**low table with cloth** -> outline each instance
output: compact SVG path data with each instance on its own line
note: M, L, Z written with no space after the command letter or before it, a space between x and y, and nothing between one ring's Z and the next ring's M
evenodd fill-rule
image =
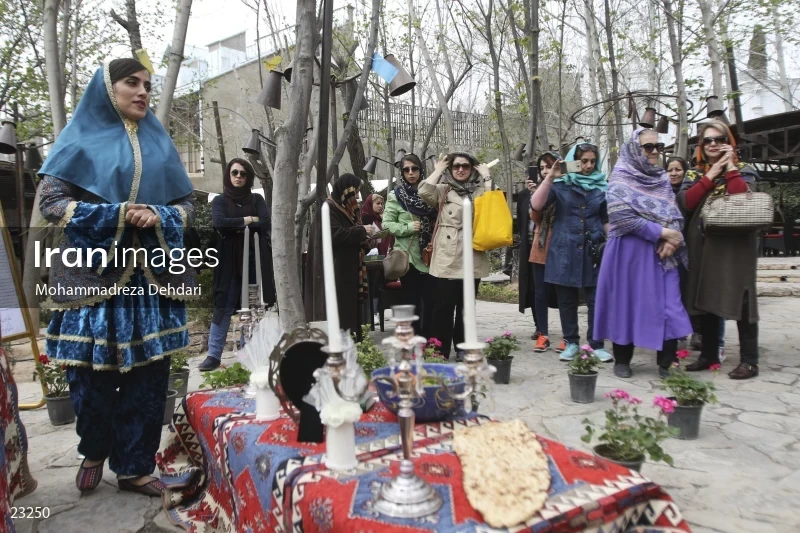
M274 421L255 421L254 402L236 388L191 392L181 401L157 458L162 480L169 489L163 499L171 521L191 532L318 532L397 531L413 532L486 531L491 529L470 505L463 490L461 462L452 449L452 432L475 425L493 423L488 418L472 414L439 422L418 423L415 427L413 458L416 473L434 487L445 501L438 513L419 519L394 519L372 512L371 505L376 488L396 475L402 454L397 418L380 403L364 414L355 427L359 467L346 473L328 471L324 464L325 443L297 443L297 425L286 414ZM638 473L542 437L537 437L547 455L552 481L544 508L516 531L549 532L591 531L596 532L627 531L675 532L690 531L677 506L661 488Z

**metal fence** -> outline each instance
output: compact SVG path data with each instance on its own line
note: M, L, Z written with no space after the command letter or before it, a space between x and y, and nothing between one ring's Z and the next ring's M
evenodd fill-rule
M384 106L383 102L372 100L366 112L366 117L362 125L362 135L368 135L374 139L384 139L388 137L391 127L395 128L396 140L406 140L410 141L412 124L416 125L415 140L421 143L434 119L438 109L429 107L424 108L418 107L414 108L409 104L390 103L390 124L387 125ZM488 115L452 111L454 131L454 144L458 146L485 147L489 145L489 132ZM444 120L441 116L431 138L431 144L446 144L446 138Z

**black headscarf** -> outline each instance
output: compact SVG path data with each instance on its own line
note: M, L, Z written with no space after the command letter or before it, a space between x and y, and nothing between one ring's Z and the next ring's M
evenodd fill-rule
M401 159L401 172L404 161L409 161L420 167L420 178L418 182L412 185L406 181L405 174L402 174L402 179L395 188L395 195L399 205L405 210L413 215L419 216L420 227L419 238L420 250L424 250L432 238L432 233L438 212L436 208L432 208L425 203L418 195L418 186L425 178L425 172L423 164L415 154L408 154Z
M240 158L234 158L228 163L223 178L223 194L229 209L229 213L234 212L236 206L241 207L246 206L250 206L249 210L252 212L249 215L255 214L252 211L252 189L254 182L254 172L252 167L248 161ZM236 163L242 166L247 174L247 179L244 187L235 187L232 183L230 174L232 166Z
M137 60L130 58L113 59L109 64L109 71L111 82L112 84L120 80L143 70L147 70L145 66Z

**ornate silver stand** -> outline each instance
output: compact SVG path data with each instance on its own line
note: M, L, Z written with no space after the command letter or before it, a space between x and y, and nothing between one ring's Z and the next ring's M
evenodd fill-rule
M395 324L395 336L385 339L383 343L390 346L390 364L393 370L390 378L380 377L375 380L388 380L393 384L392 396L400 397L398 414L403 455L399 475L381 486L372 509L383 515L399 518L419 518L437 512L443 504L442 499L434 489L415 474L411 458L415 418L412 400L423 393L421 380L412 371L411 354L417 351L417 358L423 357L420 348L426 341L424 337L415 336L412 323L419 318L414 315L414 305L392 306L393 315L392 320ZM437 379L452 398L463 401L467 412L471 411L471 398L473 393L482 392L484 384L497 369L487 364L482 352L486 345L482 343L469 344L461 343L458 348L466 351L465 361L456 367L457 374L465 379L464 391L458 394L441 376ZM396 354L400 354L400 360L396 367Z
M392 306L393 315L391 320L395 325L395 335L382 341L390 347L390 364L393 369L391 378L377 378L391 381L393 387L392 394L400 398L398 415L403 453L403 459L400 464L400 472L397 477L382 485L373 504L373 510L384 515L399 518L417 518L432 514L439 510L443 503L441 496L423 480L414 474L414 468L411 458L415 418L412 399L419 396L421 392L421 382L413 372L411 363L412 353L417 352L417 357L422 357L419 348L426 342L425 338L415 335L412 323L419 318L413 314L415 306L411 305ZM397 354L401 359L395 368Z

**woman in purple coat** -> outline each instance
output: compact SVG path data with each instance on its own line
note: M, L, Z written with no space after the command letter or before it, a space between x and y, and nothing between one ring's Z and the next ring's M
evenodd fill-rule
M598 281L594 329L594 339L610 339L613 343L616 376L627 379L633 375L630 364L635 346L658 351L659 376L665 377L676 358L678 340L693 332L690 321L681 299L678 264L687 265L686 248L681 231L683 221L666 173L658 163L664 145L658 142L658 133L648 129L638 129L624 146L610 179L607 195L609 222L609 239L605 248Z

